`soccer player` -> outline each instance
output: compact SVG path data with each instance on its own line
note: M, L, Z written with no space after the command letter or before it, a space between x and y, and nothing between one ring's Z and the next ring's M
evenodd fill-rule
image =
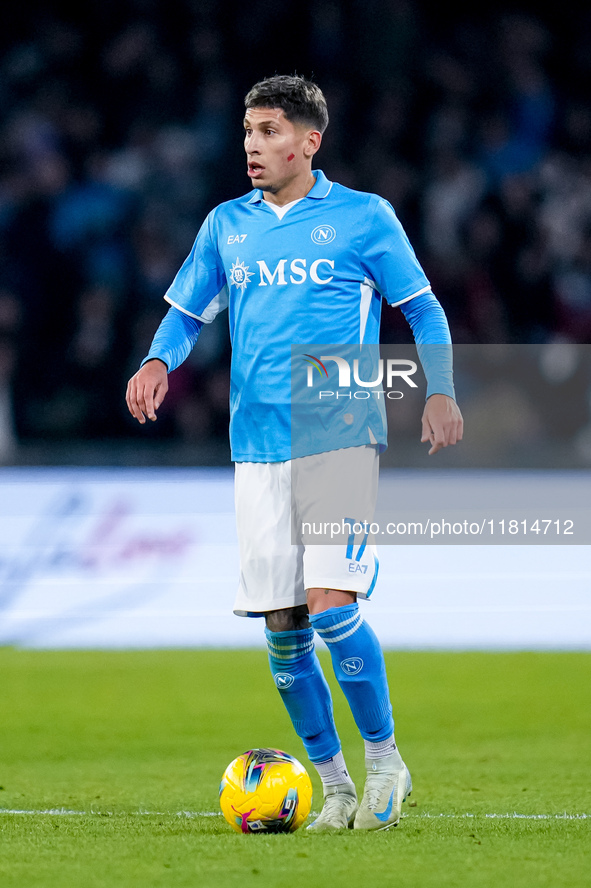
M430 443L429 455L462 439L462 418L455 401L451 367L451 341L446 318L390 204L376 195L358 192L332 182L311 166L329 121L325 99L318 86L298 76L275 76L256 84L246 96L244 125L247 172L255 190L215 208L205 219L189 255L165 295L170 307L139 370L128 383L126 399L131 414L141 423L154 419L167 391L167 376L189 355L202 327L228 306L232 344L230 442L235 467L237 524L241 565L235 614L265 617L270 669L291 720L322 780L325 805L309 829L324 831L350 827L365 830L384 829L399 823L402 802L411 790L411 776L398 751L383 655L376 636L359 611L358 598L367 598L374 587L378 567L371 545L361 544L354 559L350 546L291 544L291 518L294 466L319 478L336 477L336 486L346 490L347 467L353 462L360 488L375 498L378 453L385 445L385 426L336 408L343 421L332 445L311 438L307 450L293 454L291 434L291 345L312 343L377 344L382 300L401 308L412 328L427 381L427 397L422 420L422 441ZM347 699L365 745L367 776L361 803L348 772L333 717L331 696L314 648L314 632L327 643L337 679ZM435 363L422 345L432 343L446 346Z

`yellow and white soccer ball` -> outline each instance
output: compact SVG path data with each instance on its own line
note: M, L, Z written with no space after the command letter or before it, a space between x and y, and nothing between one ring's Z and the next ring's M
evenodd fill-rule
M225 770L220 786L220 807L225 818L233 829L242 833L274 833L295 831L306 819L310 812L312 800L312 785L307 771L298 760L283 751L267 748L260 748L247 751L232 761Z

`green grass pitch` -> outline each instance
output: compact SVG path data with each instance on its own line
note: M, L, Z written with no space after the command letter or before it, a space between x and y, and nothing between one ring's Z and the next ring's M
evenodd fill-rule
M232 758L252 746L277 746L307 761L268 675L265 651L201 651L53 652L0 649L0 885L4 888L108 888L264 886L268 888L331 886L400 886L404 888L586 886L591 883L591 817L591 781L591 655L583 653L468 653L390 652L386 654L401 750L413 774L415 807L407 807L399 828L381 833L296 834L275 836L237 835L218 814L217 791L222 772ZM332 680L336 715L349 767L360 789L363 782L363 749L342 695ZM320 785L310 766L315 790L314 811L321 805ZM326 655L321 653L327 674L332 675Z

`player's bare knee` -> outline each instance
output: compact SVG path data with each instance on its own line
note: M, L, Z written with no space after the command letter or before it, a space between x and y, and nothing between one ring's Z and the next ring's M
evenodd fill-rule
M305 628L309 623L307 616L307 607L305 606L294 607L271 611L265 613L266 625L269 630L273 632L292 631L296 629Z
M279 632L292 630L296 628L294 619L293 608L287 608L289 609L284 609L267 612L265 615L266 625L269 630L273 632Z
M296 629L308 629L311 625L309 618L309 613L307 603L293 608L293 616Z
M350 591L338 590L327 588L310 588L306 590L307 594L307 602L309 613L316 614L331 608L349 605L355 602L357 598L357 593Z

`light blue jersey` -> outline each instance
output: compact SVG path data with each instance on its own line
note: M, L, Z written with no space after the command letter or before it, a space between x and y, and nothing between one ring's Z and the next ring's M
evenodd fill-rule
M187 315L207 323L228 306L232 353L230 408L230 440L233 461L274 462L292 458L291 419L291 374L292 346L314 343L365 344L378 343L382 297L396 306L430 291L430 286L391 204L374 194L361 193L329 181L321 171L315 171L316 183L307 196L291 205L280 219L258 189L241 198L221 204L208 215L187 258L164 298ZM386 444L385 422L378 422L374 431L365 422L350 429L338 447L371 443Z

